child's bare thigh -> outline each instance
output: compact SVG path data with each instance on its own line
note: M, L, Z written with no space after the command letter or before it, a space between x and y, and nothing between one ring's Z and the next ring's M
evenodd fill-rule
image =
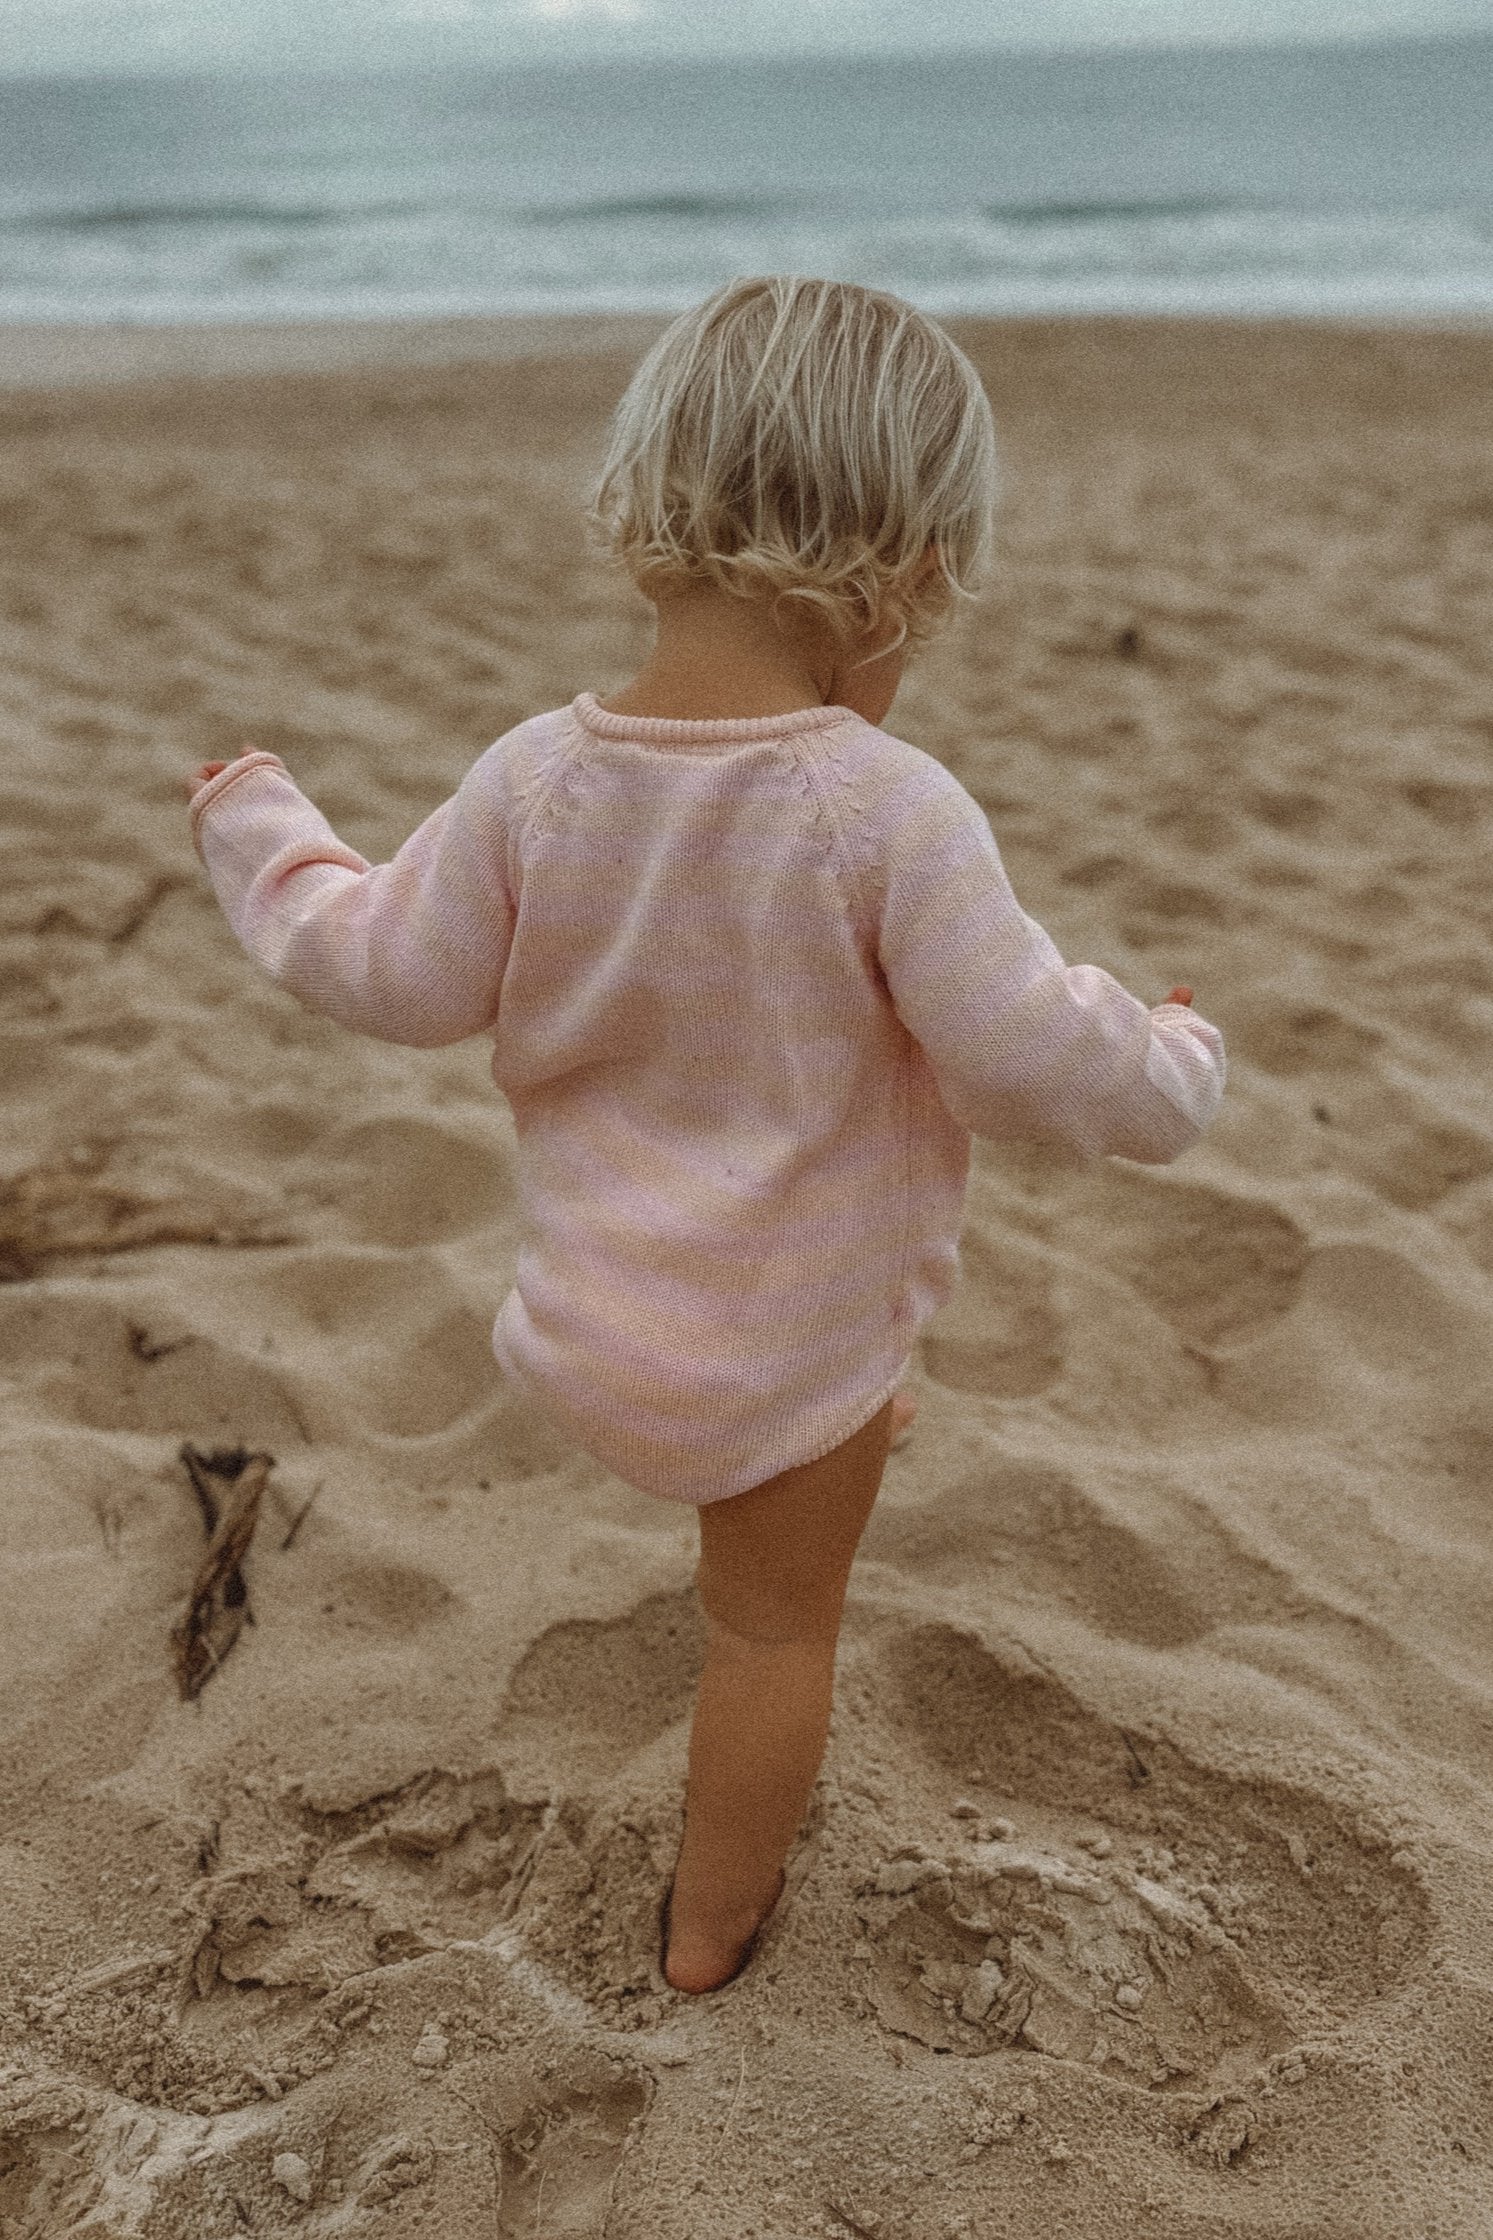
M699 1597L708 1617L741 1638L764 1643L836 1638L851 1564L880 1487L890 1441L892 1403L890 1399L867 1424L827 1455L790 1469L741 1494L699 1506L701 1553L697 1578Z

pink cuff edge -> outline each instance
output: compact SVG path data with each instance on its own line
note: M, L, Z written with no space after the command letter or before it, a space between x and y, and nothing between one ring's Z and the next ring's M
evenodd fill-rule
M206 810L238 778L255 768L270 768L285 772L286 767L280 757L267 750L255 750L247 754L237 757L193 794L189 803L189 814L194 841L198 836L201 819Z

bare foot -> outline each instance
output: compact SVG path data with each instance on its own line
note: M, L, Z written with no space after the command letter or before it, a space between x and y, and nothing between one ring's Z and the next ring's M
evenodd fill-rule
M703 1993L721 1988L743 1971L762 1931L780 1899L787 1879L782 1869L772 1901L744 1930L733 1936L721 1937L687 1929L675 1931L671 1918L672 1884L663 1913L663 1939L666 1951L660 1966L665 1979L674 1989L690 1993Z
M918 1412L919 1402L915 1395L904 1389L897 1392L893 1397L892 1406L890 1447L894 1449L905 1443L912 1422Z

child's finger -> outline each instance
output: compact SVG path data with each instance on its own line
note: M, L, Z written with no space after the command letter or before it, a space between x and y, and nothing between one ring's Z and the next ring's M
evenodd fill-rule
M1193 990L1187 986L1179 986L1172 989L1165 1001L1190 1005L1193 997Z

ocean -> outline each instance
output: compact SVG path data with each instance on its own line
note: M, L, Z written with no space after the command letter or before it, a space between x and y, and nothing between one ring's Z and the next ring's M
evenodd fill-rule
M1493 36L1317 48L571 65L330 76L0 79L0 321L161 324L683 308L732 274L769 270L830 274L888 287L939 314L1161 313L1455 320L1493 316Z

